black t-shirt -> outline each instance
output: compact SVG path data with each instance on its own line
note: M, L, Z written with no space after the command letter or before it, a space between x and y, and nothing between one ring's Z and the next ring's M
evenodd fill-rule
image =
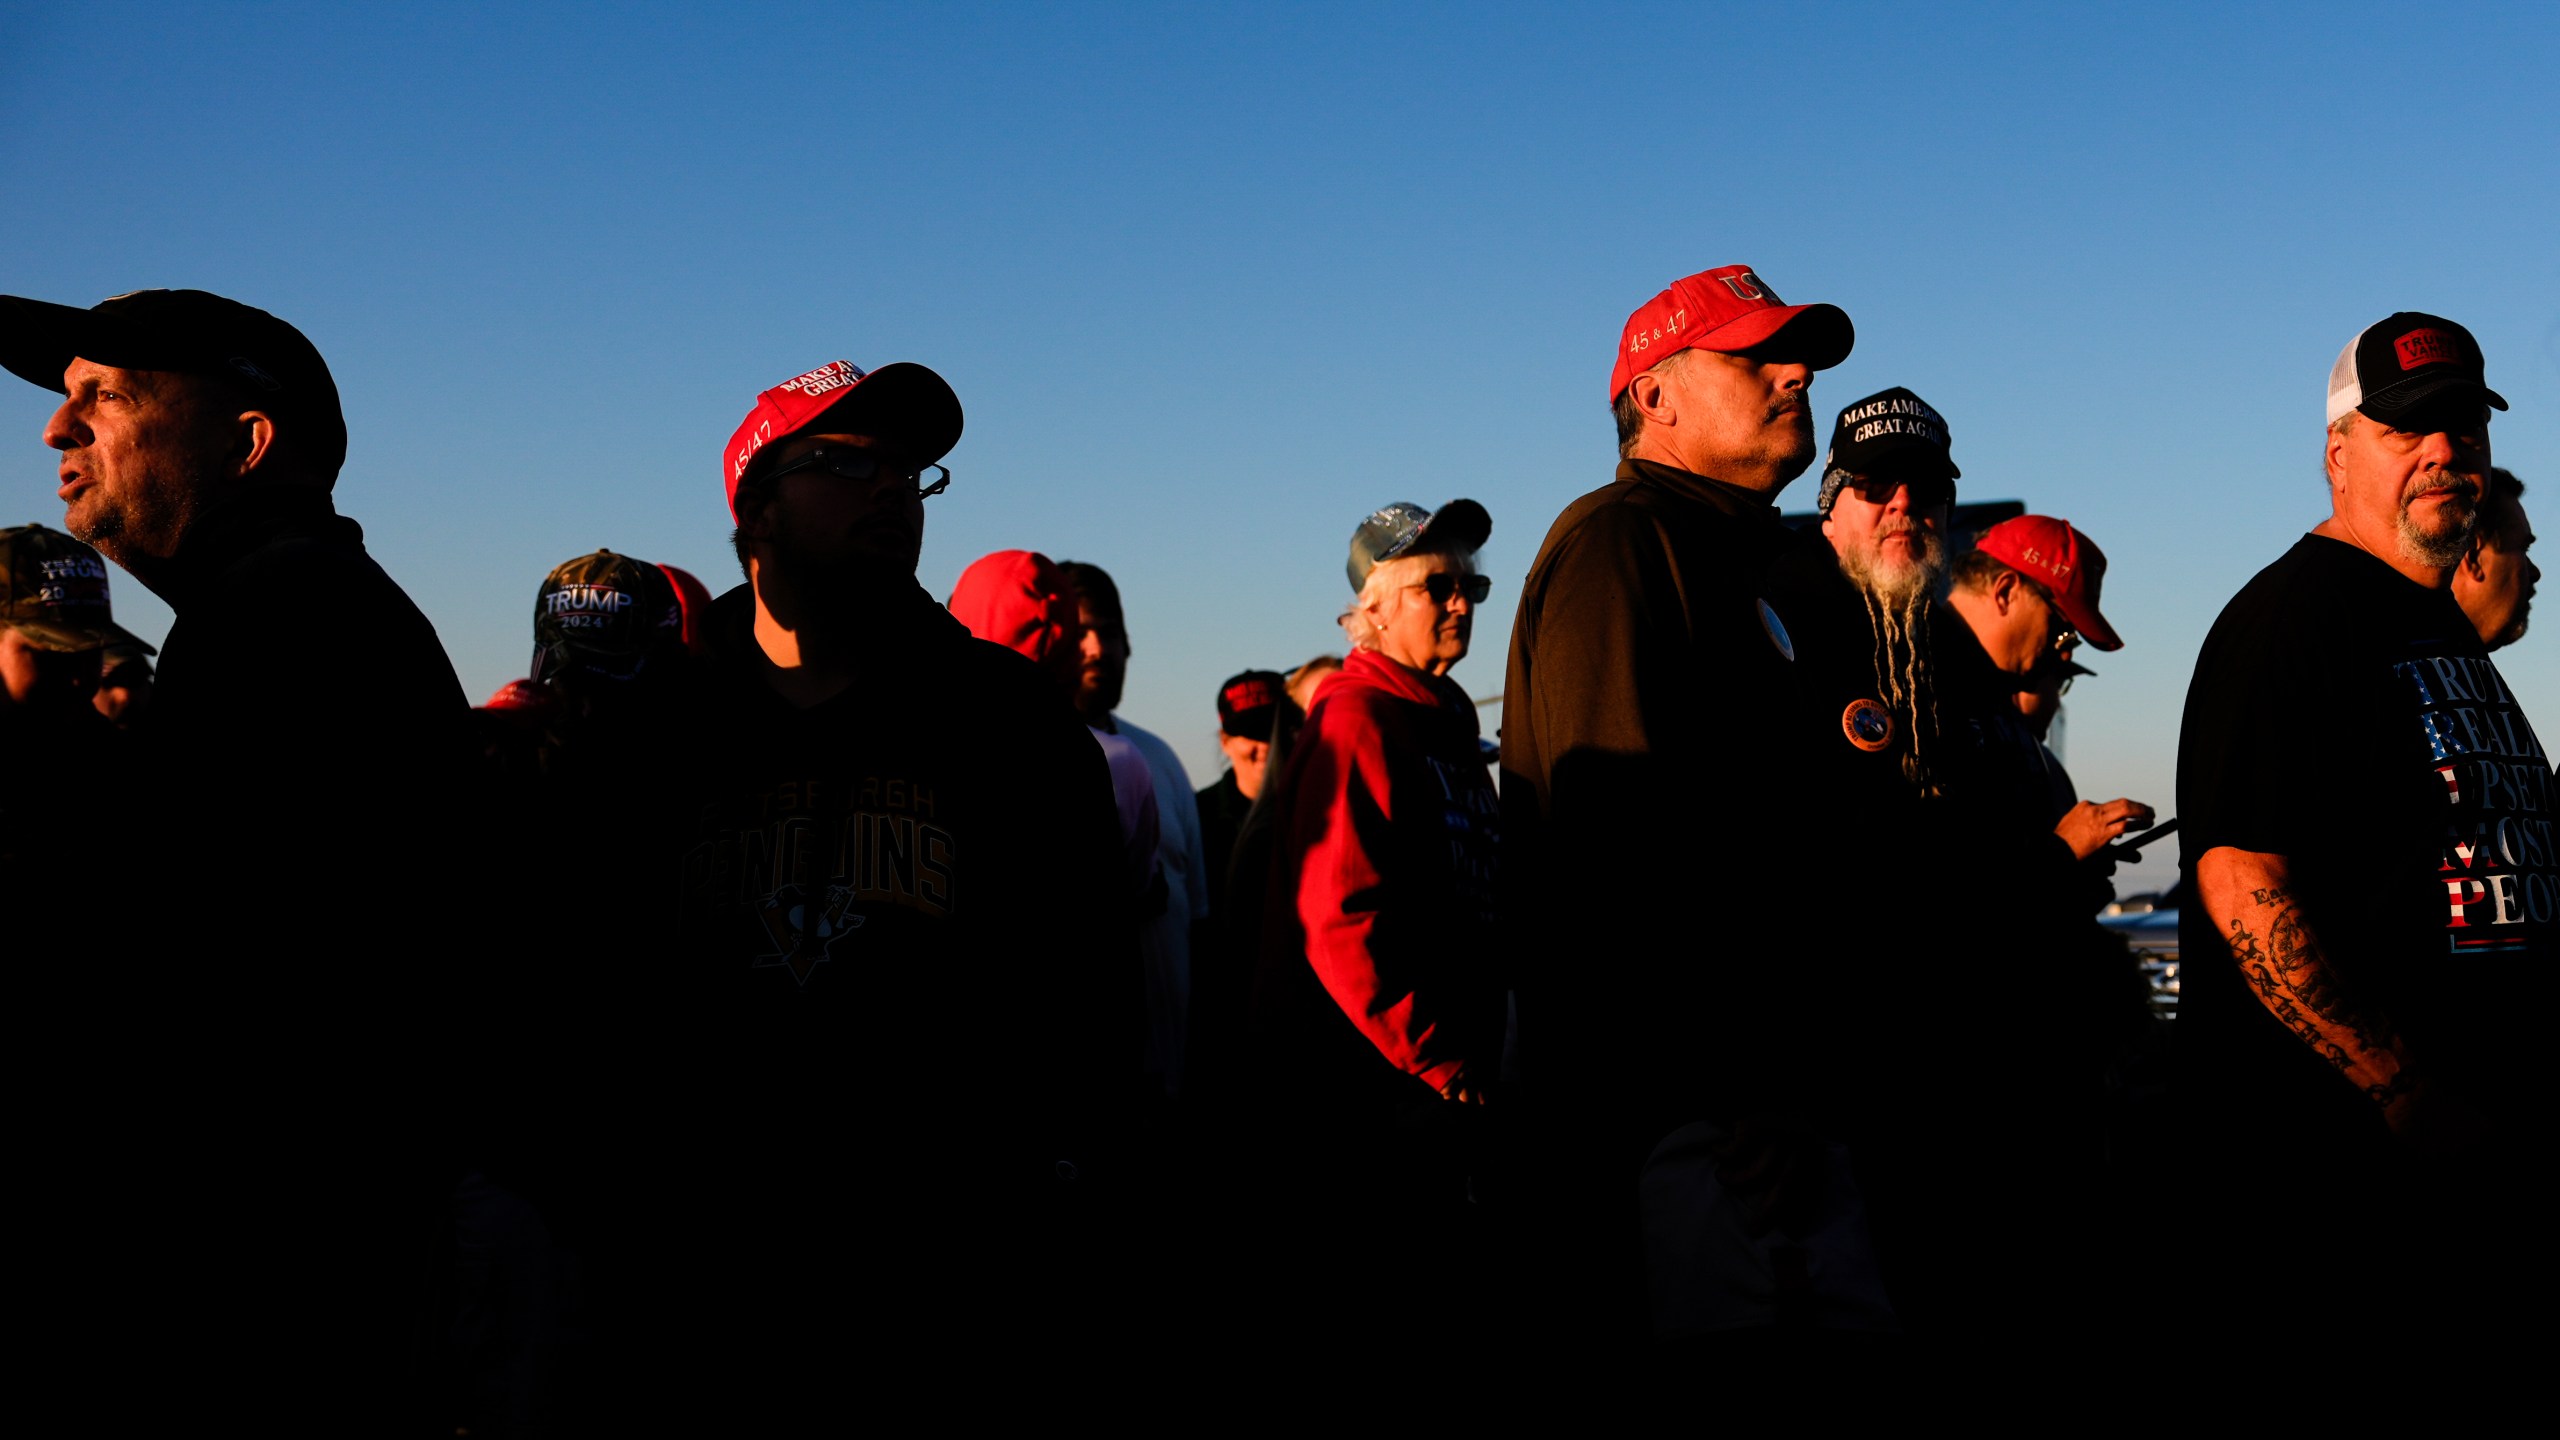
M1227 895L1227 872L1241 827L1254 801L1242 794L1232 769L1212 785L1197 792L1195 799L1201 826L1211 914L1218 913Z
M2548 1064L2539 1040L2560 918L2560 853L2554 850L2551 760L2450 592L2420 587L2356 546L2313 534L2259 574L2227 605L2200 654L2182 728L2178 787L2186 868L2216 846L2283 855L2291 861L2297 899L2341 985L2396 1025L2421 1071L2453 1081L2472 1104L2493 1113L2529 1114ZM2258 1003L2200 906L2188 906L2183 927L2182 1043L2209 1087L2279 1087L2348 1128L2379 1135L2379 1115Z

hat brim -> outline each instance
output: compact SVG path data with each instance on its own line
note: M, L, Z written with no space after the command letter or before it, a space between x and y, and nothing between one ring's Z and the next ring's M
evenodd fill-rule
M157 655L157 648L113 622L93 627L69 626L42 621L22 620L9 622L7 628L14 629L39 648L59 652L73 653L112 647L134 649L146 655Z
M1229 737L1253 740L1268 741L1272 736L1274 722L1279 712L1279 704L1275 703L1244 711L1222 718L1220 731Z
M1725 353L1766 350L1774 360L1800 361L1817 370L1831 368L1845 360L1854 347L1854 327L1844 310L1827 303L1751 310L1692 341L1690 347Z
M1461 498L1449 501L1416 526L1406 543L1384 559L1411 553L1429 537L1433 540L1432 548L1439 551L1471 554L1479 550L1489 537L1492 522L1488 511L1478 502Z
M29 382L60 394L66 391L64 375L73 360L81 357L102 365L145 370L190 370L201 368L201 357L184 354L148 329L109 313L15 296L0 296L0 366Z
M1936 474L1950 480L1961 479L1961 471L1954 463L1948 450L1924 437L1915 435L1891 435L1864 442L1864 470L1849 472L1867 475L1883 473L1876 461L1890 459L1899 463L1910 457L1916 457L1925 463L1914 468L1925 474ZM1835 464L1831 468L1844 470L1848 468Z
M792 434L833 433L864 435L889 444L920 463L937 463L959 442L965 418L955 392L939 374L920 364L897 362L868 373L843 396Z
M2114 629L2095 608L2080 604L2075 596L2057 591L2052 594L2056 605L2086 643L2100 652L2112 652L2122 648L2123 642Z
M2475 393L2492 409L2503 411L2510 409L2503 397L2480 381L2459 373L2439 372L2432 375L2412 376L2365 396L2356 408L2370 418L2388 424L2407 417L2430 400L2447 393L2467 391Z

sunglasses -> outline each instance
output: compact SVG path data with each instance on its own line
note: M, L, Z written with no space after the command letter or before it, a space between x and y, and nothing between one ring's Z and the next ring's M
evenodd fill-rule
M1480 575L1459 576L1441 572L1428 577L1425 581L1412 583L1404 588L1423 588L1433 605L1444 606L1461 593L1470 604L1481 604L1489 594L1492 582L1489 577Z
M1909 485L1909 507L1916 509L1932 507L1953 502L1956 492L1953 481L1940 477L1910 479L1881 476L1852 476L1844 482L1846 488L1854 491L1868 503L1881 506L1889 502L1896 489Z
M767 482L805 470L815 470L842 480L857 483L870 483L887 476L913 487L919 499L942 493L951 481L950 472L939 464L923 466L921 470L900 470L867 451L821 447L764 475ZM928 471L935 477L928 482L924 477Z

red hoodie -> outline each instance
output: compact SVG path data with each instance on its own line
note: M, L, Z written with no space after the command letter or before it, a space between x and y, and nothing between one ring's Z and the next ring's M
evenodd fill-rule
M1462 1074L1479 1085L1498 1070L1504 1006L1493 938L1499 803L1479 746L1475 708L1457 685L1362 650L1324 687L1291 753L1281 782L1286 828L1279 841L1275 882L1295 892L1275 891L1270 913L1284 940L1274 959L1300 953L1340 1015L1275 1016L1290 1009L1286 984L1259 986L1257 1028L1284 1047L1273 1058L1285 1068L1340 1049L1316 1035L1287 1036L1292 1027L1350 1024L1392 1067L1441 1091Z
M1002 645L1028 658L1063 685L1070 683L1082 628L1073 591L1056 564L1037 551L996 551L970 564L956 583L947 608L975 637ZM1091 729L1109 764L1132 891L1143 895L1150 891L1155 875L1161 820L1151 772L1142 752L1118 734Z

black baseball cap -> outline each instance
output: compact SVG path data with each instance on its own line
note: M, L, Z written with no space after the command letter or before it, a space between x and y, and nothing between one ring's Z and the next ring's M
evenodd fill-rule
M1352 539L1347 570L1353 590L1359 591L1376 565L1412 552L1429 535L1434 548L1460 554L1473 554L1489 537L1491 522L1488 512L1479 503L1463 498L1450 501L1436 513L1411 502L1394 502L1366 516Z
M1959 478L1961 473L1952 460L1950 430L1940 413L1907 388L1893 387L1855 402L1839 411L1831 437L1817 507L1827 514L1848 477L1874 475L1892 469L1894 473Z
M115 296L86 309L16 296L0 296L0 367L48 390L65 393L64 372L75 357L124 369L222 376L239 384L278 419L307 427L293 437L310 465L332 477L344 462L347 434L337 386L321 354L298 329L266 311L198 289L148 289Z
M1265 670L1250 670L1231 677L1220 685L1217 703L1221 731L1228 736L1252 739L1266 739L1271 736L1273 719L1278 706L1287 697L1287 681L1281 674Z
M2457 322L2420 312L2398 312L2360 332L2340 353L2330 373L2326 423L2333 424L2352 409L2386 425L2394 425L2429 401L2445 394L2468 394L2499 410L2509 409L2507 402L2485 384L2485 359L2473 335Z

